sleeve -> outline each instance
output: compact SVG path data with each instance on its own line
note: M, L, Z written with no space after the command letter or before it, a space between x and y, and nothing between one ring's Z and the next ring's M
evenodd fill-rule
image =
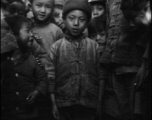
M149 64L150 60L148 59L150 58L149 54L150 56L149 51L150 53L149 46L150 48L149 44L148 42L147 47L143 56L143 61L147 70L149 68Z
M64 37L64 35L61 29L59 27L56 33L56 41Z
M101 55L100 52L99 45L96 50L97 54L97 59L96 57L97 61L97 66L98 80L101 81L101 80L106 81L108 78L108 68L109 64L107 63L101 63L100 60Z
M46 51L34 40L33 43L32 48L32 52L34 56L40 59L43 65L45 64L47 55Z
M44 95L46 95L47 85L47 78L45 70L35 59L35 71L36 85L36 90L37 90Z
M56 76L55 78L56 74L56 71L55 73L56 69L56 53L55 44L53 44L51 48L51 50L47 58L47 61L45 65L45 69L47 73L48 83L48 91L49 95L50 93L54 93L55 87L55 82Z

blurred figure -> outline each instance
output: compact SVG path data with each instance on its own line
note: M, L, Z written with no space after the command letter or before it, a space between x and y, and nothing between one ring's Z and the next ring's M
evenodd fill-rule
M53 12L53 17L54 23L64 31L65 27L65 25L63 21L62 14L63 12L64 0L55 0Z
M135 104L134 108L135 120L150 120L151 108L149 107L151 103L151 92L150 87L151 89L150 82L150 76L149 72L150 68L149 69L150 60L149 51L150 53L150 48L149 44L151 40L150 37L151 32L150 26L151 28L151 14L150 1L148 0L132 0L134 1L128 0L129 1L122 0L122 3L121 8L124 15L126 19L127 19L131 26L137 26L139 30L140 29L144 29L145 27L147 28L146 33L145 35L148 39L148 43L146 47L146 50L142 58L142 63L138 71L136 76L135 87ZM145 37L144 38L140 38L143 39L146 43L146 41ZM141 8L139 12L139 10L140 6ZM144 33L145 32L141 33L144 34Z
M7 46L10 50L18 47L17 44L16 40L9 26L5 20L5 18L17 15L25 16L25 7L24 3L20 0L1 0L1 53L5 52L7 48Z
M4 17L8 17L16 15L20 15L25 16L26 15L26 11L24 2L20 0L15 0L8 5L7 6L4 11L4 8L3 11L3 15Z
M140 22L144 14L142 14L143 9L146 7L146 0L108 0L107 3L107 14L108 12L107 18L108 22L107 20L108 25L107 27L106 46L100 59L101 64L109 64L109 69L107 73L109 78L106 83L104 103L105 120L110 120L108 119L117 120L133 120L134 118L134 114L136 99L136 92L137 84L136 78L139 72L142 65L142 61L144 53L145 53L148 41L148 34L147 36L148 31L147 27ZM130 13L126 12L128 11L126 8L132 8L132 10L137 10L134 12ZM125 7L123 7L123 2L127 4L124 4ZM132 3L130 4L132 5L126 3Z

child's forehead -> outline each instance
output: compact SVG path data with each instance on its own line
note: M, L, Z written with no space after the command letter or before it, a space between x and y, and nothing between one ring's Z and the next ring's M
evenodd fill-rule
M63 10L63 6L61 5L54 5L54 8L58 9Z
M31 22L23 22L21 25L21 29L31 29L32 27L32 26Z
M97 2L93 3L92 2L91 6L103 7L104 5L100 3L95 3Z
M67 15L71 15L80 16L85 16L86 18L87 15L84 11L80 10L76 10L78 9L70 11Z
M43 3L52 4L53 5L54 4L54 0L33 0L33 2L37 3L40 2L38 3Z

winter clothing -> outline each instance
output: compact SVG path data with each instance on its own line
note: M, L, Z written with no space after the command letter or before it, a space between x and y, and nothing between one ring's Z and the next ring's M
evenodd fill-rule
M124 17L121 10L120 9L121 0L117 0L112 2L111 1L107 4L108 6L109 12L108 10L109 21L107 22L109 27L108 30L107 41L106 46L101 58L101 62L104 63L111 63L109 62L116 63L126 65L132 65L139 66L141 65L142 57L144 53L148 40L146 28L140 28L136 26L131 26L130 24ZM116 7L113 7L114 6Z
M105 106L104 111L108 114L118 119L124 120L125 119L132 119L134 111L133 112L134 108L133 109L135 91L134 90L134 84L136 75L142 62L142 57L145 51L147 44L148 40L147 31L146 27L133 25L124 17L123 13L120 8L122 0L109 0L111 1L107 1L107 9L108 17L107 21L108 25L107 32L107 43L100 60L101 63L109 63L110 65L109 72L109 79L106 84L105 96L104 105Z
M47 55L50 51L50 49L53 43L58 40L62 38L63 37L63 33L61 29L54 24L52 23L48 23L44 25L40 26L38 26L33 20L33 26L34 26L32 30L34 34L39 36L42 37L42 42L43 43L39 44L35 41L34 40L33 45L32 47L34 55L40 59L40 61L41 59L43 63L45 63L46 53Z
M96 108L97 104L98 97L99 81L103 79L100 77L102 77L100 69L98 59L99 61L99 55L98 44L94 41L90 39L83 36L76 40L68 35L66 33L66 36L53 44L51 48L51 50L46 68L47 74L48 72L49 83L48 92L51 93L55 93L57 106L60 107L76 105L81 105L87 107Z
M2 109L1 109L3 114L2 114L4 118L8 118L11 119L15 118L16 120L21 119L19 120L25 119L34 118L38 117L38 109L36 104L36 100L34 103L30 104L27 103L27 98L29 94L35 90L37 90L42 94L44 95L46 91L46 82L47 80L45 72L38 64L35 58L32 54L26 53L27 54L23 54L18 63L15 66L13 58L8 57L6 61L3 61L1 65L2 65L1 70L2 68L2 78L1 85L2 83L1 96L1 105Z

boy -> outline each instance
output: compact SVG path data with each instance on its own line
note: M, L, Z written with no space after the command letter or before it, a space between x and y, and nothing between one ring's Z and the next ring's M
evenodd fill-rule
M64 31L65 27L62 16L64 3L64 0L55 0L53 12L53 17L54 23Z
M34 16L32 20L33 20L33 28L32 30L35 35L42 37L42 40L38 41L33 41L33 49L34 55L35 55L42 60L42 59L45 60L45 54L41 53L42 52L38 50L42 48L43 48L47 55L48 52L49 54L50 48L54 42L63 37L63 33L61 29L56 26L55 24L51 23L52 11L53 13L54 0L31 0L31 8Z
M94 120L96 113L101 113L101 103L103 91L103 86L104 82L101 77L102 73L100 69L98 60L99 60L98 44L94 41L84 36L83 33L84 30L87 26L91 18L91 8L89 4L86 0L68 0L65 4L63 11L63 17L66 29L65 37L56 42L52 45L46 69L48 73L49 85L48 92L49 92L53 107L52 110L53 115L56 119L65 120Z
M5 19L8 24L10 27L17 41L19 48L10 51L9 49L4 52L1 56L3 58L7 58L5 59L1 59L1 64L2 76L1 83L2 91L1 95L2 117L3 120L37 120L38 118L38 110L36 102L38 97L45 94L46 90L46 75L44 69L41 68L38 64L36 58L32 55L30 51L30 47L32 46L32 35L30 31L31 25L30 21L27 18L19 16L15 16L11 17L8 17Z
M106 11L105 4L105 0L89 0L90 5L91 3L92 9L92 18L97 17L101 16L99 17L101 17L105 15L105 9Z

